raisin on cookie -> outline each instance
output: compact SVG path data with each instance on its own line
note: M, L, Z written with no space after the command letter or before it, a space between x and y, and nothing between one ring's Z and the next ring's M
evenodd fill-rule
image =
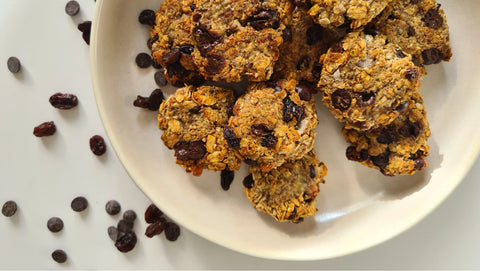
M427 145L427 141L430 135L429 127L425 109L423 105L423 99L419 93L415 93L412 97L406 104L402 106L403 113L388 126L376 128L370 131L362 132L352 129L344 128L342 132L346 139L351 145L347 148L346 155L349 160L355 161L372 168L377 168L385 175L391 176L398 175L408 175L424 169L428 165L425 159L428 155L429 146Z
M303 221L305 217L313 216L317 211L316 204L316 198L320 190L319 184L325 182L324 179L327 173L327 169L323 163L318 160L313 150L300 159L286 162L280 166L268 172L263 172L259 166L250 166L249 171L251 175L247 176L244 182L246 196L257 210L270 215L278 221L282 222L286 221L294 223L298 223Z
M245 93L236 101L233 111L233 116L230 117L228 125L224 129L225 137L232 147L234 147L245 160L258 165L265 172L282 165L286 160L294 160L302 157L313 148L315 129L318 122L315 110L315 102L311 93L305 88L299 86L296 80L281 80L264 83L255 83L249 86Z
M175 150L176 163L186 168L187 172L191 172L197 176L201 175L203 169L216 170L216 171L225 169L234 170L238 170L242 161L226 142L223 135L222 127L227 125L228 117L228 108L234 105L235 100L233 91L229 89L211 86L202 86L197 88L193 86L187 86L178 90L160 105L158 117L158 126L163 132L161 138L167 147Z
M419 71L412 61L411 56L392 44L386 42L382 35L372 36L359 31L349 33L345 38L331 47L325 56L320 80L317 85L323 92L323 102L337 119L345 123L346 128L351 128L359 130L368 130L372 128L387 125L400 115L397 107L409 100L411 95L419 89L420 85Z

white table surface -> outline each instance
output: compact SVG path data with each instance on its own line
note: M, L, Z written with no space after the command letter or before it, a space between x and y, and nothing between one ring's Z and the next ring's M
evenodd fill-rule
M133 208L141 218L150 201L136 186L123 168L109 143L98 114L92 89L89 65L89 50L76 27L78 23L93 18L94 0L80 0L81 12L72 18L64 13L65 0L0 0L0 205L9 200L15 200L20 208L11 219L0 215L0 269L257 269L480 269L480 181L480 159L476 160L471 171L455 191L432 213L417 225L396 237L375 247L347 256L322 261L294 262L267 260L244 255L214 244L182 228L182 232L177 242L169 242L162 235L149 239L143 235L146 225L143 219L137 219L134 228L139 238L135 250L125 254L118 252L107 234L108 226L116 224L120 216L108 216L104 210L105 203L112 198L121 202L122 211ZM71 110L61 111L52 107L47 100L55 92L75 93L79 99L79 106ZM102 135L107 140L108 152L102 157L93 156L88 145L89 138L96 134ZM32 133L34 126L51 119L57 124L57 134L47 138L35 138ZM89 208L81 213L74 213L70 207L71 199L81 195L89 200ZM60 233L50 233L46 227L46 222L53 215L63 219L65 227ZM23 70L17 74L11 74L5 65L9 56L19 57ZM69 257L67 263L59 264L52 260L50 254L55 249L64 249Z

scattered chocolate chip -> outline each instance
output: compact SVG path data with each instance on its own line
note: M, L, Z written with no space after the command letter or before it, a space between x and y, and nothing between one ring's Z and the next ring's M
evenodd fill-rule
M205 156L206 152L205 144L202 140L190 142L181 140L176 143L175 143L173 147L175 151L175 156L178 160L182 161L186 161L191 160L196 161L201 159Z
M226 191L229 190L230 186L234 179L234 172L227 169L225 169L221 171L221 185L222 189Z
M56 127L53 121L48 121L50 122L45 122L35 127L34 126L33 134L38 137L49 136L53 135L56 131Z
M109 237L112 241L116 241L119 233L117 228L114 226L110 226L109 228L108 226L107 232Z
M403 51L399 48L397 48L395 49L396 53L396 56L400 58L402 58L406 57L406 56Z
M51 255L53 260L58 263L62 263L66 262L67 258L68 258L67 255L63 250L58 249L54 251L53 251Z
M149 225L146 229L145 234L148 238L152 238L153 236L161 234L165 229L168 223L166 219L162 217L160 217L159 220Z
M418 171L421 170L425 168L426 164L425 160L422 158L417 158L416 160L415 158L414 165L414 169Z
M2 214L7 217L11 217L12 216L16 213L17 209L17 205L15 201L10 200L6 202L5 202L3 206L2 207Z
M339 89L335 91L335 92L331 94L331 98L332 106L337 109L341 111L345 111L346 110L350 107L352 99L348 91L344 89Z
M178 238L180 234L180 227L176 224L172 222L168 222L165 228L165 236L167 240L172 241L176 241Z
M155 12L155 11L149 9L145 9L139 14L138 21L142 24L148 25L151 26L155 24L156 17Z
M49 99L50 104L54 107L60 109L70 109L78 105L78 100L77 96L73 94L63 93L54 93Z
M7 61L7 66L10 72L13 73L18 73L21 69L21 64L18 58L11 56L13 57L9 57Z
M424 21L426 26L433 29L437 29L441 27L443 24L443 19L436 8L433 8L427 11L422 19L422 21Z
M250 189L253 187L254 183L253 177L252 174L247 175L243 180L242 183L243 184L245 188Z
M74 198L71 203L71 207L73 211L80 212L84 211L88 206L88 202L86 198L81 196Z
M159 86L163 86L167 85L167 81L165 75L163 71L156 71L154 75L154 79L157 85Z
M336 43L330 48L331 52L336 53L342 53L344 51L343 47L343 43L344 42L340 41Z
M121 219L117 224L117 228L119 233L126 233L133 230L134 222L132 221L128 221L124 219Z
M140 53L136 56L135 61L136 63L139 68L147 68L151 66L153 61L151 56L149 54L145 53Z
M278 140L278 138L272 134L268 134L262 139L261 144L261 146L268 148L271 148L275 146Z
M314 25L307 29L306 34L307 38L306 43L307 41L307 45L311 46L315 44L319 41L323 39L323 29L320 25L314 24Z
M423 64L425 65L436 64L440 62L443 58L443 53L442 55L441 51L436 48L431 48L423 51L422 52Z
M309 168L309 175L311 179L315 178L316 174L316 171L314 165L310 165Z
M145 221L148 223L154 223L160 221L164 213L153 204L150 204L146 210L144 216Z
M84 22L79 24L77 28L82 32L82 37L84 40L88 45L90 44L90 40L91 28L92 22L90 21L86 21Z
M360 162L367 161L370 157L367 150L363 149L359 152L358 152L354 146L349 146L346 151L346 156L348 160Z
M200 53L203 57L206 57L209 51L210 52L220 41L220 36L215 35L209 32L208 31L205 27L201 26L197 27L193 30L194 36L197 42L197 47Z
M131 231L127 232L118 238L115 243L115 246L119 251L124 253L133 250L137 242L137 238L135 232Z
M251 131L254 135L259 136L265 136L271 133L273 130L268 128L267 125L263 124L255 124L251 126Z
M408 68L407 67L405 76L408 80L412 81L415 80L418 76L418 69L414 67L412 68Z
M64 224L62 220L60 218L56 217L51 217L47 222L47 228L52 232L58 232L62 230L64 226Z
M308 101L310 101L312 97L312 92L310 86L301 83L297 85L295 89L299 96L301 100Z
M147 47L151 50L152 50L152 46L157 42L159 38L158 34L153 35L155 36L149 38L147 41Z
M99 135L95 135L90 138L89 143L91 151L96 155L99 156L103 155L106 151L106 144L103 138Z
M407 36L410 37L415 36L416 33L415 28L409 25L407 29Z
M163 69L163 67L154 59L152 59L152 67L156 69Z
M180 52L183 54L190 55L192 55L190 54L194 52L194 46L192 45L184 45L180 46Z
M207 56L207 64L205 68L205 71L210 74L214 75L220 73L224 67L225 67L226 63L224 56L220 55L213 54Z
M230 147L234 149L238 149L240 146L240 138L237 137L233 128L229 126L225 126L223 129L223 131L224 137Z
M247 21L255 30L259 31L265 28L272 28L277 29L280 25L280 16L278 12L274 10L267 9L265 10L261 10L259 11L255 14L247 19Z
M283 30L282 34L282 38L284 43L291 42L292 40L292 31L290 26L288 26Z
M118 201L114 200L110 200L106 202L105 208L106 212L111 215L115 215L119 213L121 209L121 207Z
M387 126L387 127L383 129L377 138L377 142L381 144L389 144L398 140L398 136L397 132L393 129L391 127Z
M65 7L65 12L70 16L74 16L79 13L80 7L80 6L78 2L73 0L68 2L67 3Z
M123 219L127 221L128 222L134 222L137 216L135 212L132 210L129 210L125 211L123 215Z
M373 164L381 168L387 166L389 162L389 158L390 154L387 150L387 152L385 152L376 156L371 156L370 158Z
M373 92L361 92L359 93L355 93L356 101L356 102L361 108L374 104L375 100L375 93Z

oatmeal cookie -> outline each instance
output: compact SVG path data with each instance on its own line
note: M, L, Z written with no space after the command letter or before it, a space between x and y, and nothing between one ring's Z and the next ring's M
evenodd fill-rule
M216 170L216 171L228 168L230 170L238 170L242 160L237 155L229 146L224 138L222 128L223 126L227 125L228 118L227 109L233 106L235 99L232 90L213 86L202 86L197 88L193 86L187 86L177 90L175 94L171 96L160 105L158 117L158 126L163 132L161 138L167 147L175 150L176 163L186 168L188 172L193 172L194 175L199 176L203 169Z
M439 63L441 61L449 61L452 55L449 39L449 30L444 12L434 0L418 0L414 1L408 0L393 0L377 19L368 28L373 28L380 33L386 35L387 42L393 43L399 46L406 52L412 55L417 65L426 65Z
M404 102L409 100L411 95L420 88L420 78L418 69L411 60L411 56L392 44L386 42L384 37L380 35L374 36L368 35L359 31L350 33L342 40L331 47L325 57L321 76L318 86L324 93L323 101L336 118L345 123L346 128L351 128L359 130L368 130L372 128L387 125L399 115L397 108Z
M176 86L183 86L184 83L197 85L203 82L203 77L197 72L197 68L194 63L192 54L194 47L194 43L191 36L192 22L191 16L192 14L193 0L164 0L156 14L156 20L150 31L150 37L148 44L152 51L152 56L156 62L160 64L165 70L167 81Z
M325 27L338 27L345 24L349 25L351 29L356 29L368 23L383 11L387 5L392 0L311 0L312 7L310 8L309 13L317 23Z
M293 5L290 0L247 0L243 1L225 0L194 0L194 10L192 16L194 24L192 32L195 48L193 53L195 62L201 74L205 76L208 80L226 82L240 82L245 76L251 81L263 81L268 80L273 72L273 64L278 59L280 47L283 41L282 36L286 21L293 11Z
M428 155L429 146L427 144L430 132L422 97L419 93L414 93L411 99L402 107L403 113L390 124L384 127L376 128L370 131L362 132L352 129L343 128L343 133L348 142L353 145L347 148L346 155L348 159L359 162L369 167L378 169L384 174L389 176L400 175L408 175L424 169L428 165L425 159Z
M250 166L249 171L250 175L246 177L246 181L244 181L246 196L257 210L270 215L280 222L286 221L296 223L302 222L305 217L312 216L316 213L316 197L320 191L319 184L325 182L324 179L327 173L327 169L323 163L318 160L313 150L302 158L294 161L287 161L279 167L268 172L263 172L259 166Z
M233 109L233 116L230 117L228 126L224 127L224 135L230 145L235 148L244 159L250 163L256 163L265 172L281 165L287 160L294 160L302 157L313 148L315 129L318 122L315 110L315 102L311 93L307 87L297 84L297 80L281 80L264 83L255 83L249 86L244 95L238 98Z

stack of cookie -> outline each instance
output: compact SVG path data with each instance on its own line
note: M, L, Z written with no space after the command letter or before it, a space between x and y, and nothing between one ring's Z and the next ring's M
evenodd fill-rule
M167 80L173 85L181 87L160 106L158 118L160 128L163 132L162 139L169 148L174 149L177 163L198 177L204 169L237 171L243 161L249 165L249 175L244 179L245 193L258 210L269 214L279 221L299 222L316 213L315 200L327 171L323 163L318 160L313 149L317 119L314 98L321 99L335 117L344 123L343 135L351 145L347 150L347 158L379 170L386 175L412 174L425 168L429 148L426 142L430 134L422 97L418 92L421 76L426 75L423 66L450 59L449 36L444 13L433 0L243 0L165 0L156 14L156 23L151 29L149 44L154 60L164 68ZM229 83L248 82L248 86L239 93Z

